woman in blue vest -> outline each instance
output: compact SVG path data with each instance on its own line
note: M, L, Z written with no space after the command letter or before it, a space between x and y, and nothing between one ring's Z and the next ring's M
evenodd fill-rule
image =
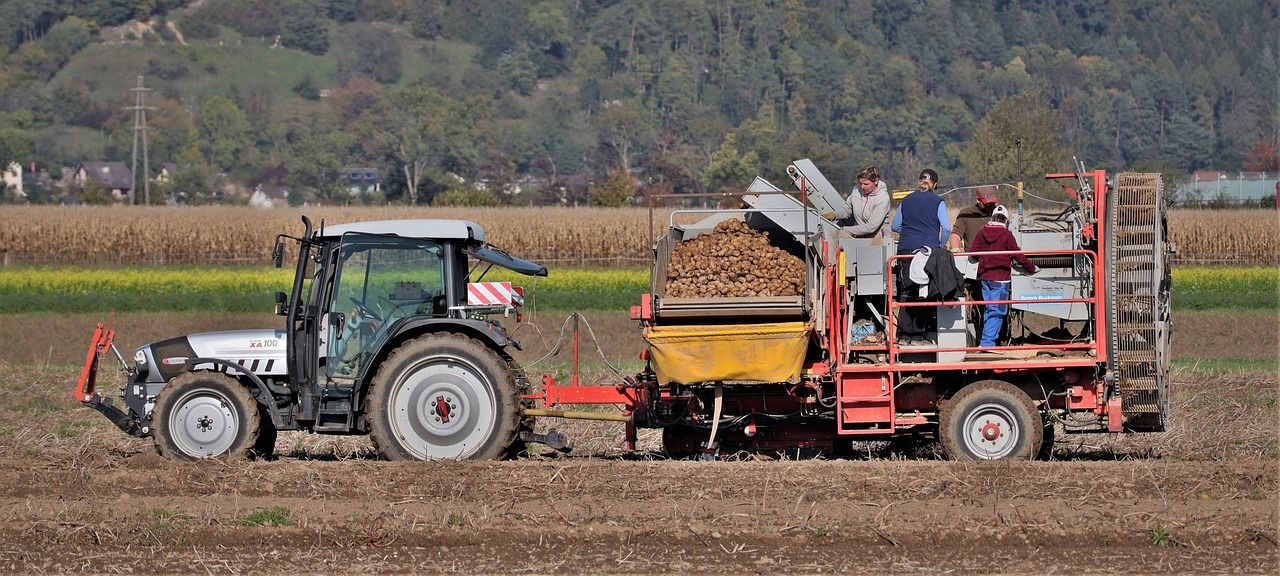
M899 233L897 255L909 255L923 248L935 249L943 246L952 231L945 203L934 191L938 184L938 175L933 169L925 169L920 174L918 187L901 202L895 214L891 227L892 231ZM936 309L928 307L905 307L899 309L897 334L900 345L927 345L932 344L925 336L936 319ZM910 260L898 260L898 295L900 299L914 283L909 278Z

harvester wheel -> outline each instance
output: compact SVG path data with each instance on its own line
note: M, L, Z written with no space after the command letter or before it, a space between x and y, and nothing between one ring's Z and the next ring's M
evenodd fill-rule
M691 458L701 453L701 444L707 440L709 433L706 429L699 429L677 425L673 425L662 428L662 444L663 450L669 458L678 460Z
M225 374L207 371L198 371L181 374L168 383L157 396L152 415L152 425L155 447L162 456L182 460L193 460L228 456L233 458L246 457L252 454L262 441L259 405L248 390L240 382ZM274 428L270 434L274 445Z
M520 400L513 371L496 351L469 337L450 333L437 333L422 336L404 343L389 355L379 368L372 382L365 408L365 418L372 439L382 456L388 460L497 459L507 455L516 441L520 422Z
M970 383L943 405L940 415L939 433L945 453L953 460L1029 460L1036 456L1042 446L1044 429L1043 421L1031 398L1023 391L1008 383L994 380Z

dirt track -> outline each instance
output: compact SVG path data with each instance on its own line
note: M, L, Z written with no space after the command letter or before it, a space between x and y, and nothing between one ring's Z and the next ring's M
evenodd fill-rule
M1225 465L1147 461L967 465L937 462L686 462L589 459L480 463L406 464L365 461L299 461L175 464L144 452L133 454L71 454L46 461L0 459L0 505L9 521L0 528L0 570L27 573L63 571L193 573L288 572L532 572L909 573L942 571L1020 573L1188 572L1192 573L1271 572L1277 567L1276 473L1269 462L1248 462ZM250 513L280 506L292 526L244 526Z

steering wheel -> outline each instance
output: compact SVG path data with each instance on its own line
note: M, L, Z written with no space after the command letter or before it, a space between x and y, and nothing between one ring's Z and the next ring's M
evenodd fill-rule
M352 299L353 306L360 323L362 323L367 320L371 320L379 322L382 320L381 314L373 308L367 306L363 303Z
M368 306L363 302L354 297L348 296L347 298L352 308L352 312L346 323L346 328L349 333L355 333L363 328L368 324L376 326L382 322L383 318L381 310Z

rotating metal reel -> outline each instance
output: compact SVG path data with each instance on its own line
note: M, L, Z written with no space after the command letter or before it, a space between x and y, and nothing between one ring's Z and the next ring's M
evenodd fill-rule
M1110 298L1107 307L1110 356L1127 428L1140 431L1162 431L1166 429L1169 404L1169 363L1171 332L1169 246L1163 184L1160 173L1121 173L1116 178L1107 207L1107 279Z

